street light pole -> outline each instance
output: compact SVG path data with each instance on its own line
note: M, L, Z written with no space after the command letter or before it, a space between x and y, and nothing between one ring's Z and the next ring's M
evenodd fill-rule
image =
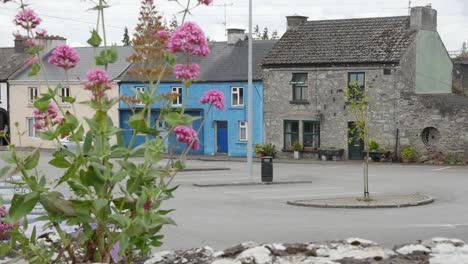
M253 97L252 66L252 7L252 1L254 0L249 0L249 20L248 55L248 120L247 124L248 124L247 130L248 134L247 155L247 163L249 179L252 183L254 181L253 178L253 124L253 100L252 95Z

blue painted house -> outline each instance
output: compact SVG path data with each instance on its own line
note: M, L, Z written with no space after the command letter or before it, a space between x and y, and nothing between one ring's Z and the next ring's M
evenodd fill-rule
M228 42L209 42L211 53L206 57L194 57L192 62L200 64L201 72L198 80L189 88L187 97L183 92L182 83L172 76L165 79L158 88L158 94L173 93L183 94L172 103L172 108L180 108L184 103L186 107L185 114L203 117L193 123L193 129L198 130L208 110L208 105L204 105L199 102L200 97L209 90L214 89L222 91L225 97L225 110L212 109L203 128L199 133L200 147L198 151L191 151L190 154L208 155L246 156L247 150L247 129L253 129L253 143L262 143L263 137L263 87L260 63L276 42L275 40L254 40L253 45L253 62L254 66L253 77L253 124L248 124L247 119L248 86L247 77L248 43L243 30L232 29L228 31ZM120 95L125 96L134 96L133 89L147 89L147 84L139 82L138 79L124 72L120 77ZM127 122L133 113L127 104L121 102L119 109L120 126L124 131L124 140L128 144L133 132ZM173 135L168 140L172 149L168 150L175 153L180 153L185 146L177 142ZM155 104L152 108L152 114L155 122L163 106ZM136 139L135 147L144 142L144 135ZM158 128L163 129L165 125L163 121L159 121Z

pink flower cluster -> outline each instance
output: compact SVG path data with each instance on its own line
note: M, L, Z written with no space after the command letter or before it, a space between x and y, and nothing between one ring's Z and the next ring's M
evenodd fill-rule
M198 0L198 1L200 4L209 5L214 1L212 0Z
M197 132L191 128L184 126L178 126L174 129L174 134L175 132L176 136L177 141L181 142L185 142L188 146L191 146L193 150L198 150L199 148L199 142L197 134Z
M47 31L44 29L40 29L36 31L36 35L38 36L45 37L47 35Z
M200 103L205 104L209 103L216 107L219 110L223 110L225 106L224 103L225 99L224 95L221 91L213 89L204 94L200 99Z
M174 75L175 73L176 78L181 79L195 80L199 75L200 73L200 66L197 64L176 64L173 69Z
M0 218L5 218L7 215L7 211L5 207L6 206L2 206L1 208L0 206Z
M86 90L91 90L94 97L94 99L100 98L103 98L105 95L105 91L108 90L112 89L113 82L112 80L106 71L102 69L97 68L95 69L89 70L86 74L87 80L84 84Z
M38 109L33 110L33 114L35 121L34 128L39 129L45 129L50 124L53 126L62 123L63 119L63 118L59 117L58 110L58 109L55 105L51 103L49 106L48 110L46 112L42 112Z
M41 22L42 21L35 12L31 9L23 9L19 11L19 13L14 17L16 18L12 21L18 26L20 26L25 29L28 30L36 28Z
M210 52L207 41L205 37L204 33L201 28L197 25L191 22L186 22L176 29L178 30L172 34L167 45L169 50L174 53L177 52L189 52L195 55L202 56L207 56Z
M80 58L77 54L75 50L67 45L60 45L55 48L53 52L51 57L48 59L49 63L62 68L65 70L68 70L74 68L80 60Z

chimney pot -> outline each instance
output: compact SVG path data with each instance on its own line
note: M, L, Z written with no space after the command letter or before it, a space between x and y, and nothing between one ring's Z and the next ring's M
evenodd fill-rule
M26 38L15 38L14 43L15 41L14 48L15 53L23 53L25 52L27 47Z
M414 30L418 30L437 31L437 11L434 9L432 9L432 4L427 4L429 5L423 6L414 7L411 9L410 22L410 29Z
M293 16L287 16L287 30L294 29L295 29L304 24L307 22L308 17L304 16L295 15Z
M233 45L237 43L240 40L244 40L246 36L245 31L245 29L229 28L231 29L227 29L227 33L228 37L227 42L229 45Z

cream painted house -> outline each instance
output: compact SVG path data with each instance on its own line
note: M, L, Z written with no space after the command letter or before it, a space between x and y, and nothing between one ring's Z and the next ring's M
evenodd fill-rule
M74 109L69 103L61 103L60 105L64 110L76 114L77 118L87 127L83 117L92 117L94 112L89 106L77 103L90 100L91 96L90 91L84 90L82 83L86 78L86 72L94 66L94 49L89 47L75 49L80 57L80 61L74 69L69 70L69 82L67 82L65 73L63 69L50 65L47 61L50 54L43 59L47 73L48 83L42 72L38 74L39 81L34 77L28 77L29 69L24 69L18 72L10 81L10 113L11 135L11 143L19 147L27 147L51 149L56 147L55 143L43 140L39 137L39 132L33 126L35 121L33 117L34 105L34 100L42 93L46 92L48 87L55 88L60 83L62 87L59 91L60 95L70 96L76 98L76 102ZM111 77L115 78L127 68L129 64L126 59L132 52L132 47L118 47L119 55L119 59L116 64L109 65L108 72ZM119 126L118 109L117 105L108 113L113 121L115 126ZM119 91L117 82L113 89L108 92L109 97L115 97L119 96ZM57 96L57 100L61 102L61 98Z

